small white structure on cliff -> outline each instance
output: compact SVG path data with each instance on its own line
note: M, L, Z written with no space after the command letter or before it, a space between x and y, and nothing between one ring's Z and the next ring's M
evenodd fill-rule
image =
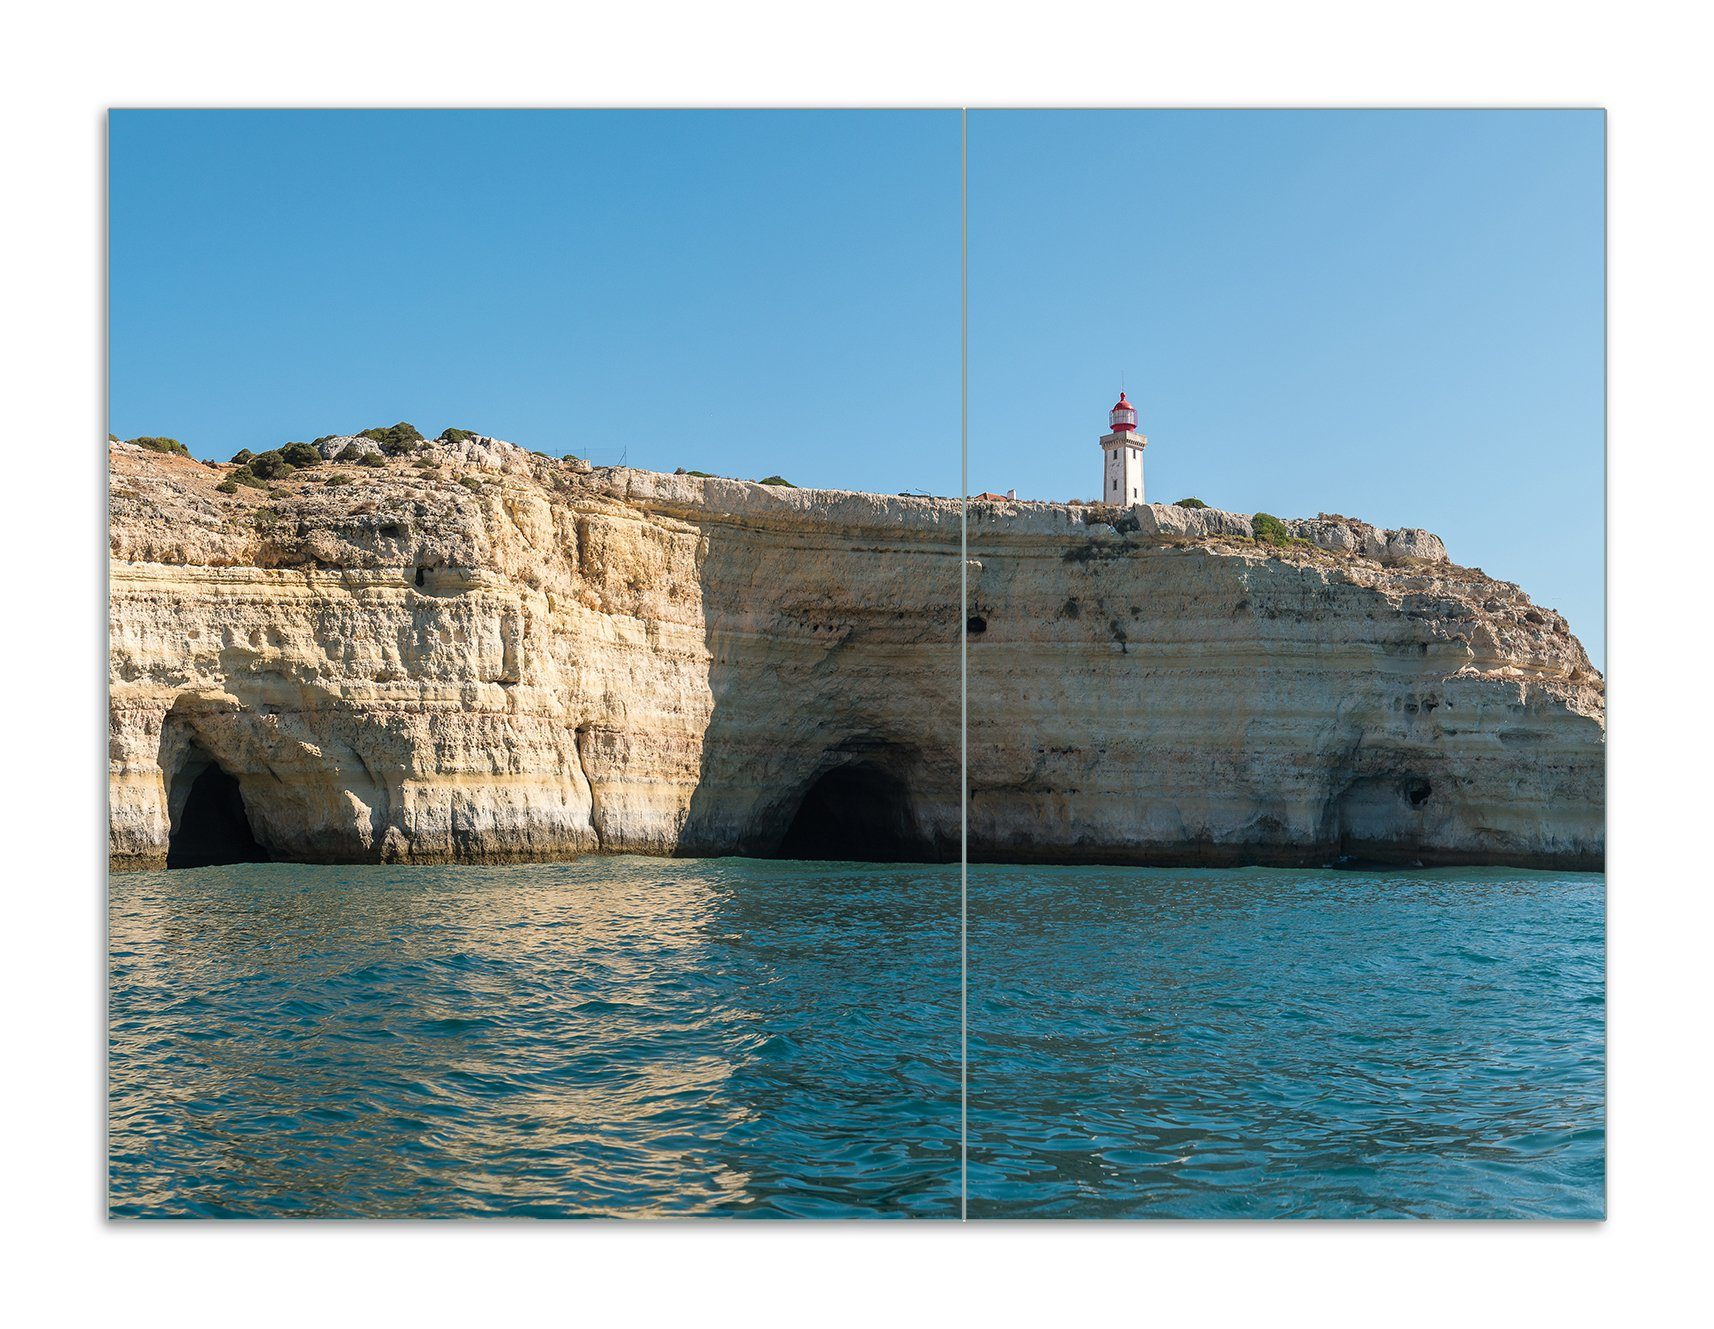
M1109 415L1110 431L1099 440L1103 453L1103 480L1101 501L1108 504L1128 506L1144 502L1144 482L1143 455L1148 439L1136 431L1137 413L1123 391Z

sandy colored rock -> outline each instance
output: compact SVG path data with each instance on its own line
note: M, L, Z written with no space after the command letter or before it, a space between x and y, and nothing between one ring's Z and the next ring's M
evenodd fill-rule
M118 866L159 864L192 777L211 761L237 777L256 836L274 856L319 861L498 861L557 858L588 851L706 854L773 852L819 778L859 768L885 777L926 853L955 854L959 827L959 504L952 500L795 489L548 460L494 439L470 438L369 467L327 463L262 490L216 491L228 469L117 444L111 451L111 859ZM972 856L1066 860L1320 862L1339 852L1409 859L1595 867L1602 858L1604 685L1562 620L1510 586L1449 562L1434 536L1327 517L1289 527L1304 543L1277 549L1251 541L1247 515L1154 506L1112 509L1008 502L971 506L970 768Z
M370 453L381 453L381 447L374 439L358 436L330 436L317 440L314 445L324 460L333 460L349 449L354 457Z

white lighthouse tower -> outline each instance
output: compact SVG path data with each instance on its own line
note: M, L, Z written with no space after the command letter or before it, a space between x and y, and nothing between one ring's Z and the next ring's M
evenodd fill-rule
M1137 431L1137 413L1123 391L1109 415L1110 431L1099 439L1103 454L1102 502L1109 505L1128 506L1145 502L1143 456L1148 439Z

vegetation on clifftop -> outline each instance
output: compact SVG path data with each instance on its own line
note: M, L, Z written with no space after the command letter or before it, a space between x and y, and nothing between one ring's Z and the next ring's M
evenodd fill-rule
M1252 517L1252 531L1256 539L1277 547L1282 547L1305 542L1291 534L1282 520L1268 513L1260 512Z
M266 490L268 485L249 466L241 466L227 475L217 487L217 491L228 494L235 494L240 486Z
M425 440L415 426L407 422L400 422L390 427L373 427L360 431L357 437L368 438L379 444L383 452L392 457L414 451L422 445Z
M164 454L190 456L187 447L175 438L156 436L140 436L129 440L133 445Z
M282 451L276 449L256 455L247 464L250 472L265 480L282 479L293 473L298 468L292 463L287 461Z

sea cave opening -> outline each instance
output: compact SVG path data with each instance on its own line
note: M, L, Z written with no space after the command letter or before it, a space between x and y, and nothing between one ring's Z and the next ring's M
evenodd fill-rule
M922 832L912 811L905 781L883 767L867 761L838 767L820 776L807 790L780 843L777 857L813 860L887 862L933 862L936 857L930 838Z
M166 864L168 868L187 868L236 863L269 861L270 855L256 838L247 813L239 781L216 762L205 758L203 762L190 761L179 778L191 780L170 828Z

